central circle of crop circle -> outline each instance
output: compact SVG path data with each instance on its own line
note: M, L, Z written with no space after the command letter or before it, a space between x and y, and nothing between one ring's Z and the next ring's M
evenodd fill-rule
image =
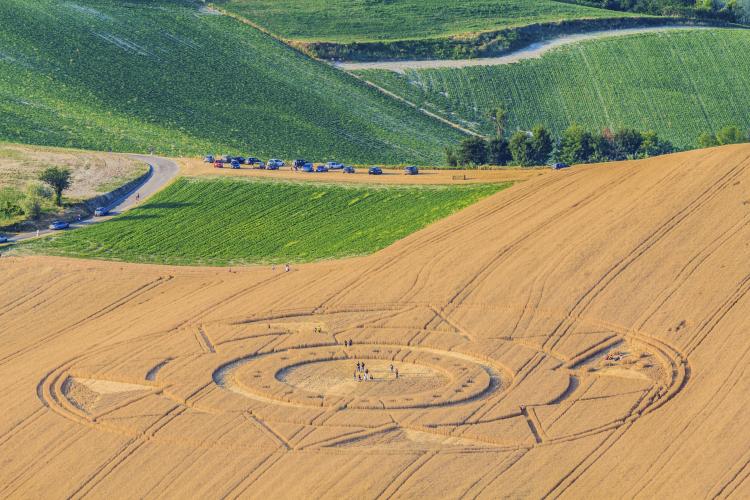
M437 389L448 384L450 380L446 373L426 365L411 363L382 360L354 361L350 359L342 360L324 361L299 365L283 369L276 375L277 379L291 386L326 396L379 397L397 397ZM357 362L365 364L363 370L357 370Z

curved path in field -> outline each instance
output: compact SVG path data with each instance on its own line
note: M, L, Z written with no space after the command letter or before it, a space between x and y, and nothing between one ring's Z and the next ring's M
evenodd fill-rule
M179 171L178 165L172 161L165 158L145 155L130 155L134 158L148 163L151 170L142 183L126 195L112 202L109 207L111 215L106 217L89 218L76 223L71 223L70 228L74 229L105 221L135 206L155 193L172 181ZM17 234L8 239L12 242L23 241L37 236L36 230ZM50 234L55 231L47 229L39 231L39 236Z
M721 28L697 26L671 26L632 28L596 31L566 35L532 44L526 47L502 56L495 57L449 60L408 60L400 61L335 63L334 66L340 69L348 71L376 69L389 70L400 73L410 70L449 68L460 68L474 66L481 66L502 65L540 57L552 49L565 45L587 40L665 31L705 29L721 29Z

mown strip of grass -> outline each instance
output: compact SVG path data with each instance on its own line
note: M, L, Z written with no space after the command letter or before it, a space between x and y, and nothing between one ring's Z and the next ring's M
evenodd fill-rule
M27 244L21 250L56 255L141 262L188 265L233 265L287 261L302 262L367 254L377 251L441 218L449 215L507 187L510 183L466 186L406 187L347 186L265 181L180 179L145 204L107 222Z

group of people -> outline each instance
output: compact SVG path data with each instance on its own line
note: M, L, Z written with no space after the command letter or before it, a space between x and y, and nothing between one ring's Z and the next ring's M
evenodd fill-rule
M355 370L354 375L354 380L359 381L367 381L374 380L374 376L370 373L364 362L357 361ZM399 377L399 373L397 368L395 368L393 364L390 364L390 371L395 377L397 380Z

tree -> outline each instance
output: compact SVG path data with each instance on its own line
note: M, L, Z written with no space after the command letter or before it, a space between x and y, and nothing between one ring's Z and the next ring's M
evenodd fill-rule
M499 166L507 165L512 159L512 155L509 148L509 142L505 139L500 137L496 137L489 140L488 145L488 163L492 165L501 165Z
M488 113L489 120L493 122L496 129L496 136L500 138L504 137L507 123L508 109L503 105L501 105L496 108L490 110Z
M58 206L62 206L62 192L71 186L71 171L65 168L48 167L40 174L39 179L50 186L53 190L55 194L55 201Z
M463 165L482 165L487 163L487 143L482 137L474 136L465 139L460 143L458 151L458 160Z
M746 142L747 138L743 132L737 127L733 126L726 126L717 132L716 137L717 141L719 145L735 144L739 143Z
M589 161L593 154L593 147L594 139L591 133L587 131L577 124L573 124L563 132L560 158L563 162L570 163L584 163Z
M706 132L700 135L698 139L698 144L700 148L707 148L714 147L720 145L715 134Z
M553 141L550 133L543 125L537 125L532 129L531 146L531 162L537 165L542 165L546 164L553 149Z
M523 166L529 166L533 164L533 159L532 140L528 133L523 131L516 131L511 137L509 141L509 149L513 159L514 163Z
M617 131L613 136L616 159L621 160L636 156L643 141L641 133L634 129L625 128Z
M638 156L641 157L648 157L661 155L670 153L674 151L673 145L668 141L660 139L655 131L647 131L642 134L642 142L639 149Z
M609 128L605 128L600 135L594 136L592 142L592 147L593 151L591 160L601 162L611 161L615 156L614 135Z

